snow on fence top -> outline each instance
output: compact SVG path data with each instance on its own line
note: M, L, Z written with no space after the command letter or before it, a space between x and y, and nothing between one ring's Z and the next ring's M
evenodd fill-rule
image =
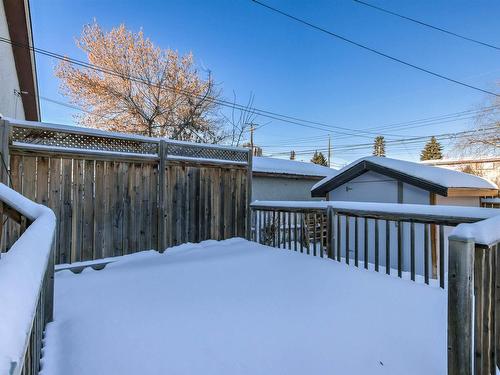
M11 141L17 147L43 146L59 150L64 149L75 151L90 150L100 152L111 152L136 156L154 156L158 157L160 140L166 141L167 157L199 159L212 161L216 160L243 163L249 163L249 150L245 148L171 140L120 133L82 127L17 120L18 119L2 118L12 124Z
M371 156L358 159L338 171L338 176L364 161L407 175L435 184L448 188L497 189L497 185L481 177L445 168L433 166L407 161L382 157ZM313 186L312 190L324 185L336 176L324 178Z
M307 176L321 177L332 176L338 172L334 169L311 163L267 157L254 157L253 160L252 172L256 172L274 174L283 174Z
M491 246L500 242L500 214L496 216L480 222L469 224L461 224L456 227L451 234L453 237L462 239L473 240L477 244L488 246ZM497 208L492 210L498 210Z
M31 201L4 185L0 183L0 200L32 221L28 228L6 253L1 254L0 263L0 374L19 373L25 353L24 353L30 334L44 277L49 261L56 222L54 213L48 208Z

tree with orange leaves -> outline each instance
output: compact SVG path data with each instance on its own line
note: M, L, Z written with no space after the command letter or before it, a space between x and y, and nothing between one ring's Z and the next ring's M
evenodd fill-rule
M61 91L70 98L71 102L81 107L85 112L77 117L77 121L82 125L101 129L182 140L216 143L224 138L217 114L218 106L216 101L220 94L209 72L207 79L201 78L195 67L192 54L181 56L175 50L158 48L140 31L136 33L127 30L123 24L107 33L95 22L84 27L81 37L76 40L77 46L85 52L90 66L76 66L66 59L56 67L55 73L61 80Z

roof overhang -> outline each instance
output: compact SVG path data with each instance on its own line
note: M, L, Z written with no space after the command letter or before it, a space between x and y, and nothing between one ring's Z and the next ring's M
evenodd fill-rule
M252 174L253 177L257 177L278 178L301 179L305 179L310 180L319 181L326 177L326 176L307 175L299 174L285 173L267 172L253 171Z
M363 160L321 184L311 191L312 197L323 197L330 191L369 171L372 171L403 182L443 196L448 196L450 192L448 188L439 184L426 180L411 175L391 168L385 167L367 160Z
M28 46L33 46L32 33L29 5L28 0L3 0L3 3L8 26L10 39L12 43L12 48L16 69L20 91L28 93L21 96L26 120L35 121L40 121L40 115L34 53Z

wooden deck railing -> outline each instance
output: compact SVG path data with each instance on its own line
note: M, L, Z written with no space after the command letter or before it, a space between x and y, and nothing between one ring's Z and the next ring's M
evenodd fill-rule
M500 303L500 296L496 297L496 288L500 287L500 273L495 271L500 262L497 251L500 240L500 216L497 209L448 206L438 206L349 202L255 202L251 204L252 214L252 240L270 246L297 251L376 271L427 284L434 284L448 290L448 375L496 374L497 352L500 347L500 335L494 330L500 315L495 313Z
M0 255L0 374L19 375L34 375L39 373L43 334L46 324L52 320L53 316L54 258L52 243L55 230L55 216L49 208L32 202L4 185L0 183L0 235L5 232L3 228L5 224L11 225L15 223L19 236L8 250ZM13 222L4 221L4 215Z

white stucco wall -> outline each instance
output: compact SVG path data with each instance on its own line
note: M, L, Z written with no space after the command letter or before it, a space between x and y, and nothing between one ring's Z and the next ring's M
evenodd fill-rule
M398 181L375 172L369 171L362 175L357 177L333 190L329 194L329 200L336 201L380 202L381 203L398 203ZM425 190L407 184L403 184L403 203L422 204L429 204L430 200L429 192Z
M295 201L314 200L322 200L318 198L312 198L310 191L312 187L318 180L308 179L303 178L299 179L293 178L266 177L258 176L253 176L252 181L252 200L276 200L280 201L291 200Z
M1 42L0 45L0 114L10 117L24 120L24 111L21 98L14 94L14 90L19 90L19 86L13 53L10 44ZM10 39L4 8L3 2L0 2L0 36L6 38Z

